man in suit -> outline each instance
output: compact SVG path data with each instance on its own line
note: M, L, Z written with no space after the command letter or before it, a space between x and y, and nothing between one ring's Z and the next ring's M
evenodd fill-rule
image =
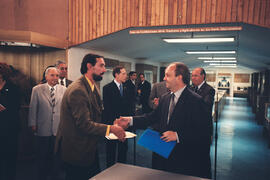
M125 68L121 66L116 66L113 70L113 74L114 80L103 87L103 94L104 114L103 116L106 124L110 124L112 125L115 119L120 117L121 116L133 115L131 111L130 113L130 103L128 100L127 88L123 85L127 78L127 74ZM108 140L110 141L106 141L106 153L107 167L109 167L113 165L117 161L117 162L126 163L127 154L128 146L127 141L123 142L120 142L116 140ZM118 154L117 155L118 159L116 160L116 153ZM118 152L115 151L118 149Z
M162 95L167 93L168 92L169 92L168 88L166 86L166 81L161 81L163 82L156 83L154 84L150 94L149 101L149 106L153 109L154 109L158 106L159 100Z
M74 82L68 79L67 78L67 70L68 70L67 66L65 62L59 60L58 62L57 60L56 66L58 69L60 74L59 75L59 81L58 79L59 84L64 86L67 87L68 87L72 82Z
M152 163L152 168L188 175L211 178L211 168L209 165L210 159L209 150L210 146L209 143L210 135L209 122L207 118L207 114L203 107L203 102L202 98L187 87L190 79L190 72L185 64L177 62L171 64L166 68L164 80L166 81L166 87L172 92L166 94L161 97L157 108L153 111L142 116L128 117L122 117L114 122L126 128L128 124L132 125L136 128L143 128L152 124L155 130L161 133L161 139L167 142L174 141L178 142L167 159L153 152Z
M100 138L107 136L110 132L115 134L121 141L125 141L125 133L123 129L116 125L110 125L102 124L102 102L100 96L99 90L95 82L97 81L101 81L103 75L106 71L105 64L103 57L101 56L91 54L87 54L83 58L80 69L82 76L70 85L64 94L62 102L60 123L56 140L55 151L59 153L64 163L66 174L66 180L86 180L100 172L97 145Z
M149 105L149 98L151 91L151 84L147 81L145 79L144 73L140 73L139 75L140 83L138 85L138 94L140 101L140 102L142 105L142 113L147 113L151 111L151 109Z
M29 112L29 125L34 133L37 135L37 153L38 169L38 173L39 179L47 179L48 175L53 172L53 164L54 158L53 153L55 138L60 120L60 110L62 98L65 91L67 88L58 84L59 72L55 67L51 67L46 70L45 75L47 83L37 85L33 88L31 98Z
M198 94L202 97L205 104L205 107L207 111L209 114L210 120L209 118L210 123L211 133L211 140L213 136L213 128L212 115L212 111L214 100L215 92L214 88L207 84L205 80L206 78L206 74L204 69L199 67L197 68L195 68L192 72L192 81L193 87L192 85L192 90Z
M18 149L18 140L20 129L20 120L19 116L21 100L21 94L20 90L18 86L12 82L11 78L11 71L10 67L5 63L0 62L0 123L1 121L0 130L0 140L1 144L0 153L0 179L16 180L16 169Z
M132 113L129 115L135 115L136 107L137 88L136 85L137 73L134 71L130 71L129 75L129 79L124 83L125 88L126 86L127 93L127 97L130 104L130 106L128 107L132 108L128 111Z

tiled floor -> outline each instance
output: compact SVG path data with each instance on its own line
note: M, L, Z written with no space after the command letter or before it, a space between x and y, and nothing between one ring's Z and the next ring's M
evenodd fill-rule
M262 126L257 125L254 114L251 113L251 109L248 105L246 99L236 98L231 98L227 100L227 105L225 106L219 122L218 130L219 134L218 138L217 159L217 179L220 180L270 180L270 149L268 149L267 143L266 139L262 136Z
M266 140L262 134L262 127L256 124L254 114L251 113L251 109L248 105L246 99L236 98L227 99L227 105L225 106L220 118L218 125L217 172L216 180L270 180L270 149L268 149ZM17 180L27 180L34 179L34 175L35 168L34 161L18 162L18 176ZM136 150L136 165L146 167L151 167L151 152L137 145ZM99 146L100 154L101 170L105 169L105 157L104 142L101 142ZM133 165L133 140L129 140L128 163ZM214 162L214 145L213 143L211 151L212 162ZM140 136L143 131L138 129L137 134ZM212 163L213 174L214 176L214 163Z

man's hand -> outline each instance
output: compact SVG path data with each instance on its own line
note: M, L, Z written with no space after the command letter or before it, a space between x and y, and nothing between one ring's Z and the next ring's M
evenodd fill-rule
M167 131L163 133L161 137L162 140L166 142L175 141L177 141L177 133L173 131Z
M159 102L159 98L154 98L153 102L155 106L158 106Z
M112 125L110 128L110 132L116 135L120 141L124 142L125 140L125 132L123 128L117 125Z
M33 133L36 133L37 129L37 127L35 126L31 126L31 129Z
M117 125L122 127L123 129L127 129L129 126L130 120L131 122L131 117L120 117L120 118L115 120L114 123L114 124L118 124Z

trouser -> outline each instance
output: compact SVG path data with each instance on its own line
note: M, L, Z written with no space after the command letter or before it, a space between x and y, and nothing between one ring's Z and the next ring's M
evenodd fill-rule
M196 176L198 177L211 179L211 166L210 157L209 159L206 155L204 160L203 158L202 160L204 165L200 165L194 161L191 160L191 161L185 163L181 163L181 162L174 159L175 158L167 159L153 152L152 155L152 168L155 169L166 171L170 172L177 173L185 175Z
M16 133L12 134L11 134L3 136L1 134L0 139L1 144L0 153L0 180L7 180L5 179L11 180L15 180L16 174L17 153L18 151L18 134Z
M64 163L64 167L66 174L66 179L64 180L87 180L92 177L99 173L100 172L100 168L99 163L98 153L96 151L95 159L91 165L87 166L79 166L75 165L65 162Z
M60 159L57 154L56 156L54 153L55 136L37 136L37 157L38 175L38 179L41 180L45 180L49 177L47 176L51 176L55 179L60 170L61 163Z

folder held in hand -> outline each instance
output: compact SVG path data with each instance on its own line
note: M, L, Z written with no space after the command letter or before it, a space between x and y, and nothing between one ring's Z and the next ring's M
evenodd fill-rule
M150 129L146 129L140 138L138 142L138 144L160 155L164 157L164 158L168 158L171 152L176 144L176 141L168 142L166 142L159 138L161 137L161 136L159 132Z

